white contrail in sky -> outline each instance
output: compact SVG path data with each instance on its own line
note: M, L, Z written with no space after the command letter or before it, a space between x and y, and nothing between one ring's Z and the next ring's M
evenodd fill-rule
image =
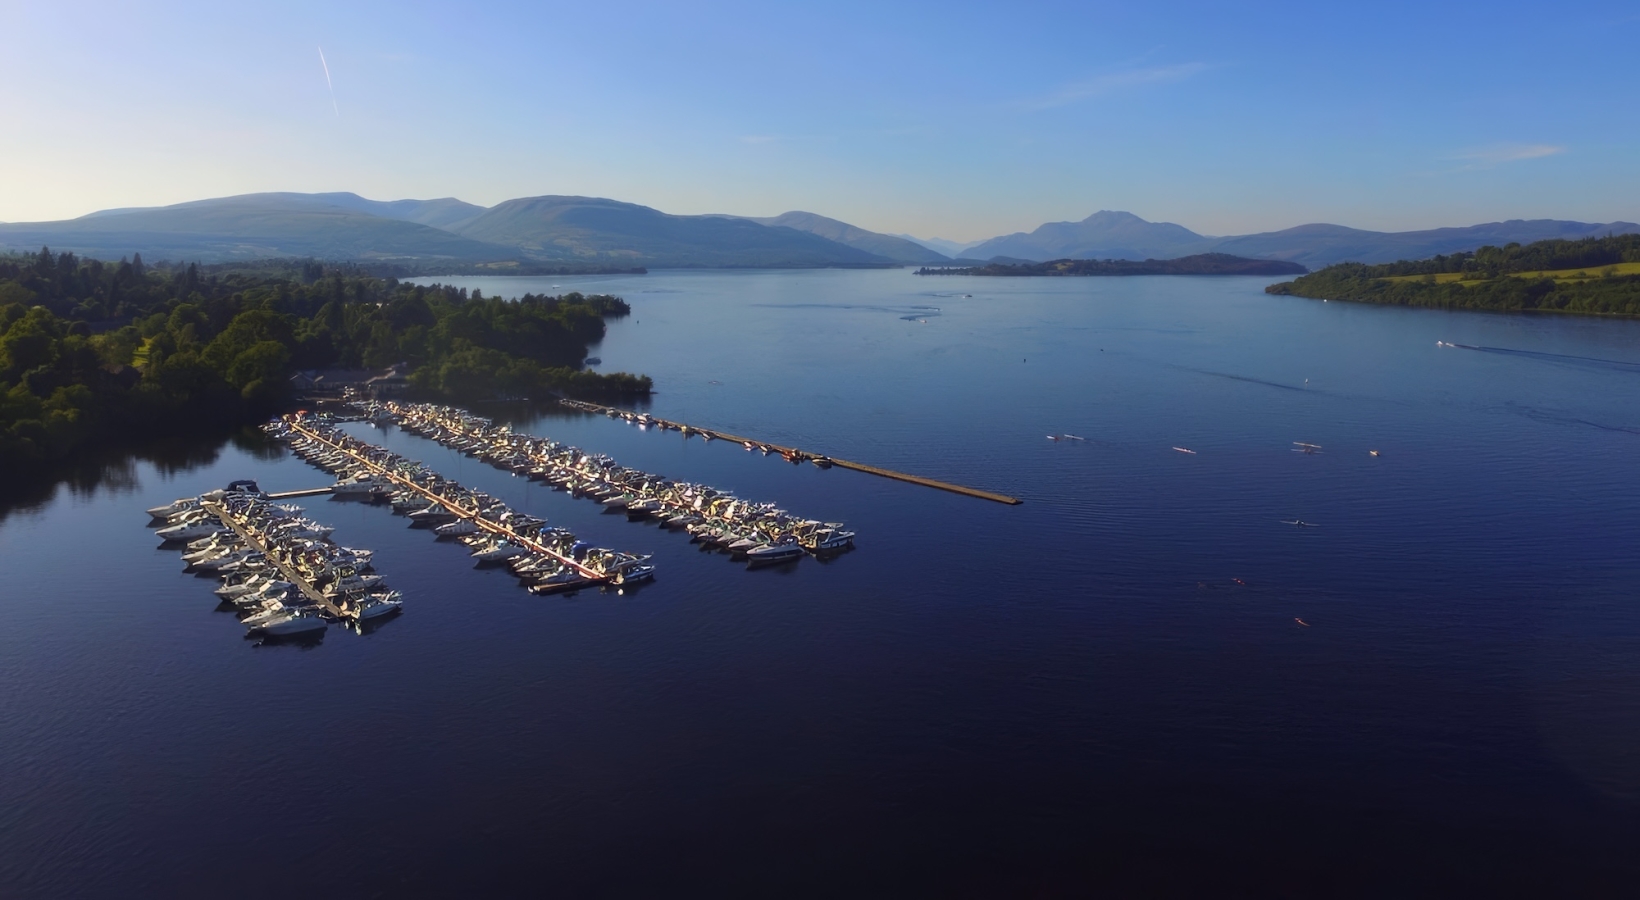
M326 61L322 49L319 45L318 49L327 82L327 86L332 96L333 104L333 109L339 119L339 108L336 103L333 85Z

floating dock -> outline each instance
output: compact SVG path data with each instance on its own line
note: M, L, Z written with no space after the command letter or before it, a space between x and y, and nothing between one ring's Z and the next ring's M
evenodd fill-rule
M755 439L712 429L666 420L653 416L582 401L562 399L561 404L582 411L629 418L643 417L645 421L688 434L697 433L714 438L743 444L750 443L779 452L786 458L801 461L825 460L835 466L976 498L1009 505L1018 505L1024 502L1016 497L882 468Z
M535 553L549 557L574 570L589 581L580 587L606 584L613 580L614 574L591 569L574 559L558 552L537 541L519 534L509 527L483 518L479 510L463 507L451 499L431 491L411 480L362 456L346 446L333 441L297 419L289 424L291 430L345 455L370 472L444 507L461 518L472 520L480 529L500 536Z

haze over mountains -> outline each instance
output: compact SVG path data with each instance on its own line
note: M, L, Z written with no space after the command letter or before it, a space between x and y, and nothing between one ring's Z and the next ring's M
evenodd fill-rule
M1210 237L1173 223L1150 222L1126 212L1100 211L1079 222L1058 222L968 245L881 234L810 212L794 211L769 219L728 215L671 215L648 207L601 198L550 196L515 199L487 208L454 199L375 201L350 193L263 193L196 201L163 207L111 209L59 222L0 224L0 249L32 251L44 246L112 260L138 251L148 258L210 262L279 257L469 264L504 261L636 267L791 267L940 265L958 254L967 260L1168 259L1207 253L1290 261L1314 268L1341 261L1386 262L1475 249L1481 245L1640 232L1640 225L1628 222L1597 224L1551 220L1517 220L1464 227L1387 234L1320 223L1253 235Z

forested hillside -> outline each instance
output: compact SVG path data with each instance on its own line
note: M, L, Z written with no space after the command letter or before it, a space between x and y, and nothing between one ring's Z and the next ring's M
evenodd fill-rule
M1510 311L1533 311L1640 316L1640 233L1570 241L1559 240L1481 248L1477 251L1378 265L1348 263L1331 266L1293 281L1266 287L1268 293L1407 306Z
M649 378L622 374L602 375L578 369L589 344L603 337L605 318L625 315L629 308L620 298L577 294L506 301L447 287L423 287L307 265L295 276L145 267L140 257L111 264L43 250L36 255L0 257L0 471L11 478L35 464L70 456L90 443L127 440L253 421L290 402L290 375L299 368L383 368L401 362L409 364L413 387L423 395L468 400L495 397L540 397L554 391L588 394L648 393Z

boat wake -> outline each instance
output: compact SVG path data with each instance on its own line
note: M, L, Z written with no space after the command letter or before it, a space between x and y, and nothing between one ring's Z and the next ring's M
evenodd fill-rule
M1502 355L1586 368L1598 368L1616 371L1640 373L1640 362L1635 362L1594 357L1509 348L1470 345L1438 340L1436 345L1441 348L1462 349L1478 352Z
M751 304L757 307L776 309L822 309L855 310L882 312L899 315L902 319L913 320L934 317L942 314L940 307L921 305L891 306L859 304L823 303L803 303L773 304Z
M1593 428L1602 431L1631 434L1640 434L1640 428L1601 423L1564 413L1512 402L1505 404L1505 408L1529 419L1546 424L1565 425Z

